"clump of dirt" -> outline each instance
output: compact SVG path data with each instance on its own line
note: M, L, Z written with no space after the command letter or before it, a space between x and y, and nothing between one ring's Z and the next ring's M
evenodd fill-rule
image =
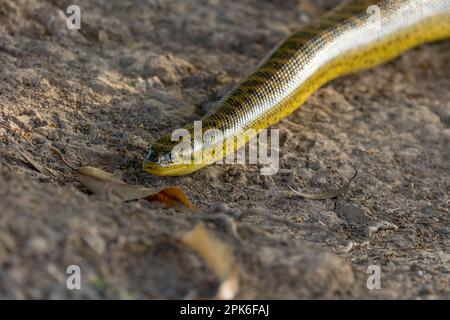
M240 298L449 298L450 220L449 210L450 152L450 44L445 42L423 46L382 67L332 82L317 92L300 110L277 125L281 132L280 174L261 177L259 166L214 165L184 177L152 177L140 167L148 146L162 134L197 120L232 85L248 73L267 52L291 32L332 7L338 1L283 1L259 0L233 1L81 0L81 30L66 29L65 12L71 1L57 0L3 0L0 9L0 298L182 298L196 292L212 292L216 281L199 257L172 237L192 229L199 219L233 250L240 275ZM49 143L58 148L74 163L87 164L122 175L126 182L158 188L179 184L204 214L181 212L144 201L126 202L90 195L72 172L49 151ZM352 174L355 167L360 171L347 192L336 199L316 201L288 195L288 184L311 193L332 189ZM82 290L66 289L66 267L75 264L81 268ZM372 265L381 267L381 289L367 289L368 268ZM220 219L204 219L205 214L235 220L238 239ZM39 172L17 150L23 150L49 171Z

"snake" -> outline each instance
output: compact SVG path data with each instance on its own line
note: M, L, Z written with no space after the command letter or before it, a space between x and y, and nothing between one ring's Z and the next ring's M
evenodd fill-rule
M173 134L165 134L148 147L148 153L143 162L143 169L152 175L167 176L175 176L189 174L220 160L243 147L263 130L272 126L289 115L305 103L307 99L323 85L334 79L380 65L394 59L410 49L429 42L441 41L450 37L450 0L349 0L340 4L330 11L300 28L275 47L254 69L251 73L226 93L200 120L202 132L210 131L222 133L218 135L203 136L196 134L194 123L181 129L182 134L175 139ZM185 142L180 149L180 140ZM241 132L251 132L244 136Z

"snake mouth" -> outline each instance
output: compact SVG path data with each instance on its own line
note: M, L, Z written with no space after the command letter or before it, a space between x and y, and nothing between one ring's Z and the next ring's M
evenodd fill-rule
M162 165L153 162L147 161L143 161L143 169L147 172L153 175L160 176L176 176L189 174L199 169L205 165L199 164L183 164L185 163L180 164Z

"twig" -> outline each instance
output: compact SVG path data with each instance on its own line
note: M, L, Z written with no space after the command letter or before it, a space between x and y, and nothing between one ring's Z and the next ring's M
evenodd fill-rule
M75 172L79 172L79 169L75 168L75 167L72 163L67 160L61 152L61 151L51 145L49 145L49 149L62 161L65 165Z
M304 230L305 226L294 222L287 218L277 216L263 211L258 209L250 209L244 212L243 212L239 218L239 220L241 220L245 217L251 215L257 215L265 217L266 219L277 223L281 223L294 228L300 228Z
M33 159L33 157L29 152L25 150L21 150L18 146L15 147L16 151L21 155L23 159L27 161L29 165L31 165L34 169L43 174L52 177L56 176L55 175L51 170L40 163Z
M351 183L354 179L358 173L358 170L355 170L355 172L353 175L346 184L345 184L340 188L339 189L325 192L317 193L305 193L295 190L288 184L288 186L292 192L304 198L314 200L321 200L332 199L347 191Z

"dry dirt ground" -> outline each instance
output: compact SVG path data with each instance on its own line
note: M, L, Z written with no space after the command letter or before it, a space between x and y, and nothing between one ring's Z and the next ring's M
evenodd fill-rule
M280 174L263 178L255 165L214 165L186 177L153 177L140 168L148 145L160 135L198 119L232 85L245 75L274 45L298 27L334 6L339 1L213 0L95 0L1 0L0 9L0 298L183 298L195 291L205 296L216 288L216 280L200 258L171 237L189 230L200 220L198 214L168 209L148 201L122 202L89 194L77 177L48 150L49 143L60 149L71 162L91 165L121 175L128 182L158 188L179 184L194 203L212 219L203 219L207 229L229 245L236 259L240 277L240 288L237 298L418 298L423 299L450 298L450 197L450 42L420 46L385 66L334 81L320 90L298 111L277 125L281 133ZM333 200L315 201L287 195L288 184L311 193L334 188L351 176L354 167L360 171L347 192ZM82 7L81 31L67 31L63 12L74 1ZM81 266L82 290L66 290L66 267L73 264ZM373 264L381 267L381 290L367 289L367 268ZM222 222L249 211L254 213L237 222L238 241ZM21 149L52 172L39 174L17 151ZM398 228L368 232L379 223L392 223Z

